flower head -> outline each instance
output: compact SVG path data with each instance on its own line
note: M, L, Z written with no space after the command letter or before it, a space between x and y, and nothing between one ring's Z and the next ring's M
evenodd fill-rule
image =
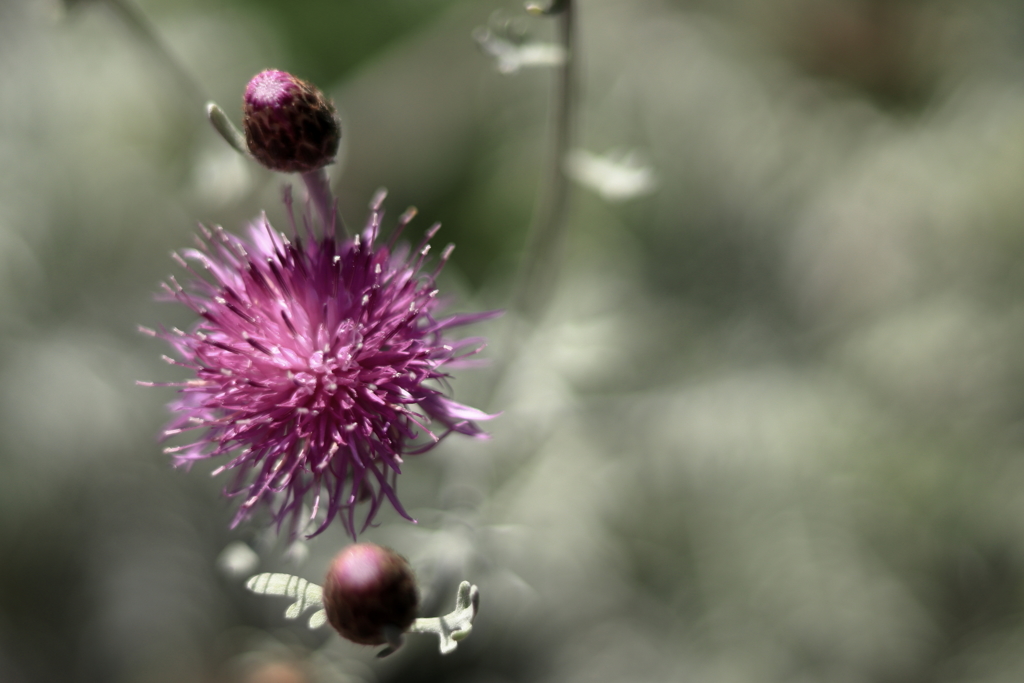
M266 70L253 77L247 85L243 99L244 129L247 147L255 159L269 169L284 172L307 172L315 170L333 162L338 149L341 133L334 106L315 86L284 71Z
M250 225L248 239L239 238L219 228L204 231L200 249L184 250L175 258L194 275L184 287L173 278L164 286L169 295L201 316L194 329L151 332L170 341L181 359L168 361L190 369L196 377L178 385L181 397L169 406L178 415L163 433L166 438L193 429L203 433L197 441L167 449L178 466L231 454L231 459L214 472L237 471L226 494L245 496L232 525L248 517L259 503L268 504L278 526L290 518L292 534L300 530L304 502L311 503L310 520L325 508L326 517L311 535L320 533L338 516L351 536L357 534L355 508L365 500L364 530L386 499L409 520L394 490L404 455L423 453L452 431L475 437L486 436L474 422L494 417L448 398L440 389L449 369L482 347L480 339L448 340L443 334L451 328L493 317L495 312L437 317L440 306L434 279L452 251L446 248L434 273L422 271L435 225L415 252L394 245L396 236L415 213L406 211L388 245L378 245L384 193L377 194L366 229L354 238L337 239L329 228L322 237L299 237L293 223L291 239L273 230L265 215ZM200 263L209 275L204 279L187 262Z
M323 602L328 621L343 637L356 643L373 645L386 643L385 629L389 627L399 634L405 631L415 619L419 599L412 571L407 561L391 549L368 543L358 543L344 548L334 559L327 573L323 588Z

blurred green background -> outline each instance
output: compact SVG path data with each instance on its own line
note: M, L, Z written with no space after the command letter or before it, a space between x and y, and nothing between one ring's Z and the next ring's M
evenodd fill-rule
M579 0L579 148L612 165L578 176L561 276L547 312L512 357L507 340L513 315L474 331L491 336L490 369L464 371L453 383L458 399L502 413L487 444L454 440L407 464L399 489L418 526L386 510L364 539L394 546L412 561L424 591L424 615L446 613L462 578L480 584L483 605L474 634L447 658L423 635L389 659L282 617L286 601L250 595L241 586L250 571L288 571L317 582L345 539L338 528L292 549L253 523L229 532L232 507L206 469L174 471L155 440L172 390L136 387L135 381L181 379L159 356L168 350L135 327L190 324L186 311L153 300L161 280L177 270L167 252L190 244L197 220L238 230L263 208L281 228L280 178L234 156L203 119L203 96L217 100L236 120L244 83L261 68L285 68L328 89L342 116L345 142L333 178L349 223L360 223L373 190L386 185L392 221L408 204L420 207L419 231L437 219L457 249L443 281L460 311L506 306L544 166L551 71L532 67L505 75L471 37L477 26L550 42L554 26L506 0L139 0L139 5L195 85L186 84L103 0L2 0L0 21L0 681L291 683L329 681L828 683L1016 682L1024 667L1024 4L1015 0ZM657 185L611 193L615 172L640 169Z

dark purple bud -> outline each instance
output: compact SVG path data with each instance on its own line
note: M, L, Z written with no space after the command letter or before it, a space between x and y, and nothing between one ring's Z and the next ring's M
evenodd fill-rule
M398 633L404 632L415 620L418 603L418 595L413 574L407 561L392 550L371 543L360 543L346 547L333 560L323 585L323 601L328 620L342 637L359 644L375 645L387 642L384 630L387 626L396 629Z
M255 159L271 170L283 172L310 172L333 162L339 145L341 133L334 105L313 85L282 71L266 70L253 77L247 85L243 102L245 136L248 149Z

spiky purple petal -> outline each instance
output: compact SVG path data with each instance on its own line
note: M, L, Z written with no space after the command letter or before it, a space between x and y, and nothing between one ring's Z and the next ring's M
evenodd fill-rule
M414 252L377 244L384 195L377 195L366 229L354 238L338 240L330 231L321 238L301 238L294 229L291 239L274 230L264 214L250 226L247 240L218 228L204 229L200 248L183 250L176 258L193 276L183 288L173 277L165 287L170 296L192 309L201 318L191 332L161 330L155 334L169 340L181 359L170 361L191 369L196 377L178 384L180 396L169 407L177 415L164 432L165 438L196 429L201 435L191 443L166 449L178 466L227 455L231 458L214 473L235 469L236 475L226 494L245 497L233 521L234 527L258 506L268 505L279 528L287 519L292 534L301 529L304 502L327 515L312 535L319 534L338 516L353 539L357 535L356 506L364 500L368 506L360 531L370 524L385 498L405 518L410 519L394 491L403 456L425 452L453 431L478 438L486 436L476 422L494 417L449 399L435 386L449 367L481 348L444 338L448 329L493 317L497 312L435 317L439 307L434 273L421 271L428 247L426 241ZM400 220L399 229L413 217L409 211Z

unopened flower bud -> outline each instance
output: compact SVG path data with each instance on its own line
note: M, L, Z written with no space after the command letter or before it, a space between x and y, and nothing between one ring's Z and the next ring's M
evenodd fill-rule
M359 644L375 645L387 642L384 629L390 627L400 633L408 629L416 617L418 598L414 577L408 562L392 550L371 543L360 543L346 547L333 560L323 585L323 602L329 623L345 638Z
M333 162L339 145L341 132L334 105L313 85L282 71L266 70L253 77L247 85L244 97L244 129L247 147L255 159L271 170L283 172L310 172Z

